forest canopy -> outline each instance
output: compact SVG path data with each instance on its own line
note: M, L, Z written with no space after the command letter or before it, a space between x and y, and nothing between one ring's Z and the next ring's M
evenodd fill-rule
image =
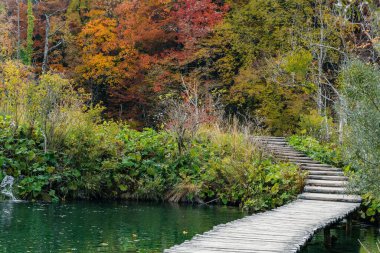
M0 6L0 127L17 129L6 134L1 138L29 136L44 149L44 153L65 151L79 156L80 145L73 149L75 140L90 142L89 147L97 146L89 136L98 132L105 135L96 137L99 142L107 135L112 145L104 147L108 155L96 152L87 154L102 159L115 156L121 140L115 137L121 130L139 135L136 131L148 127L158 131L165 128L177 134L177 138L166 142L177 146L179 155L187 155L188 142L201 129L200 124L213 122L217 118L229 119L233 117L270 135L283 136L294 134L309 136L345 151L345 156L356 173L357 188L373 197L379 195L378 177L379 173L379 57L380 43L378 14L380 9L379 1L316 0L73 0L2 0ZM108 159L101 169L118 169ZM44 164L46 171L50 171L48 164ZM118 178L120 182L128 179Z
M340 98L338 77L341 65L352 57L358 57L367 62L377 63L377 24L375 18L377 7L375 2L318 0L299 0L295 1L261 0L228 1L220 0L96 0L92 1L80 0L63 1L7 0L0 5L1 45L1 59L18 59L32 68L36 77L47 72L59 73L74 81L78 88L83 88L91 95L88 103L105 105L105 117L126 120L137 126L158 126L163 120L156 116L163 110L163 101L170 97L176 97L183 92L182 77L199 82L205 92L210 92L224 107L227 114L240 115L251 118L259 125L278 135L295 132L309 122L318 121L315 117L330 118L339 121L337 106ZM329 137L329 129L324 134Z

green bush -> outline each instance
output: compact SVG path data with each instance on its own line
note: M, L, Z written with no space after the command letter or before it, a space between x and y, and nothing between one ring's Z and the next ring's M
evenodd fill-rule
M345 155L345 159L349 160L353 167L356 168L353 178L354 187L363 194L365 215L379 217L380 211L378 207L380 200L380 129L379 125L380 111L380 85L379 80L380 76L379 67L376 63L366 63L355 59L349 61L342 68L340 76L342 87L342 97L346 103L347 117L347 125L345 129L345 138L344 143Z
M333 134L332 133L332 129L334 129L334 124L332 118L327 118L320 115L317 110L312 110L307 114L302 114L300 117L299 128L298 133L302 135L312 136L319 139L323 139L326 135L326 119L327 121L329 131L329 135Z
M303 176L295 165L287 164L275 164L270 158L266 158L243 134L236 132L224 132L216 128L202 128L196 135L183 153L179 155L175 136L171 132L148 129L141 131L134 130L125 125L109 122L100 123L83 119L85 123L77 125L65 138L60 150L44 152L44 139L40 131L22 127L14 128L11 117L0 117L0 164L6 174L14 176L16 180L15 192L21 199L52 201L86 198L113 198L182 201L219 203L237 205L250 210L258 210L269 209L286 203L295 197L303 186Z
M128 128L124 128L121 135L125 143L126 150L121 163L121 169L127 172L129 181L122 185L126 198L139 198L156 199L163 198L173 201L219 202L225 204L238 204L247 209L254 210L268 209L285 203L294 198L302 187L303 179L297 167L289 164L274 165L271 160L262 158L258 151L242 134L232 133L225 133L214 128L203 128L196 136L187 150L182 155L178 154L175 138L170 132L157 132L147 128L141 133Z
M380 199L379 197L375 197L372 193L366 193L362 195L362 204L360 212L362 218L364 219L368 219L372 222L379 221L380 219Z
M297 150L303 152L312 158L318 161L329 164L339 167L343 167L345 165L342 158L341 152L335 143L322 143L313 137L309 136L303 136L293 135L288 138L288 143L292 146Z

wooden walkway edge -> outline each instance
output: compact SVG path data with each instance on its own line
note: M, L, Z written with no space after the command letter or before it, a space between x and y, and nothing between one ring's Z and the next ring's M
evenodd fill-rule
M345 185L347 181L341 170L315 161L296 151L286 143L285 139L281 137L256 137L253 141L258 141L277 157L298 164L301 168L309 172L304 193L300 194L298 199L287 205L262 213L252 215L229 223L216 226L211 230L201 235L197 235L190 240L163 251L169 253L212 253L216 252L233 253L266 253L271 252L275 253L296 252L313 236L316 231L337 222L356 210L360 205L361 200L359 196L345 194Z

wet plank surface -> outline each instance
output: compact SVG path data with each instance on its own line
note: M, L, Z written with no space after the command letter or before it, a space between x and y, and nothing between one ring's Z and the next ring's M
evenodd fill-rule
M196 236L192 239L165 251L166 252L206 252L277 252L297 252L299 249L317 230L336 222L341 219L359 207L358 203L335 202L307 200L299 199L291 203L282 207L266 212L253 215L225 224L216 226L212 230L201 235Z

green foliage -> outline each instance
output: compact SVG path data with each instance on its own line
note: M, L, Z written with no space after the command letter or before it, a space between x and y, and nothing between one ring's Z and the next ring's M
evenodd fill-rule
M221 25L217 27L213 37L206 41L201 51L209 65L210 74L218 79L218 92L221 94L228 113L234 114L238 112L244 115L248 114L252 117L261 121L263 126L275 135L282 135L286 133L294 133L301 113L309 110L311 105L309 73L312 69L313 55L308 46L309 41L305 40L315 28L311 23L309 17L313 16L313 4L308 0L289 1L267 0L251 0L238 3L233 2L233 7Z
M321 116L318 112L317 110L311 110L309 114L302 114L300 117L299 128L298 132L303 135L312 136L318 139L322 139L325 134L325 130L324 125L326 120L327 120L327 124L329 125L329 129L334 129L334 126L333 119L329 117L326 119L326 116Z
M291 49L291 43L290 36L299 43L297 35L308 23L306 14L312 16L312 4L308 1L294 1L262 0L249 0L247 3L233 9L230 16L228 18L227 22L231 24L231 28L236 35L232 38L236 41L231 41L238 52L243 55L245 64L250 64L256 61L263 56L272 56L285 51Z
M47 73L34 80L33 76L25 66L11 61L7 61L1 66L0 75L2 82L0 86L0 115L12 116L16 129L19 127L27 128L31 131L38 130L44 138L44 147L45 151L58 151L63 147L66 137L68 137L72 131L75 131L84 125L91 124L99 120L102 107L92 107L86 106L84 101L87 99L87 95L80 89L74 89L74 85L68 80L57 74Z
M80 128L75 131L71 132L69 137L65 141L64 146L60 152L50 151L44 153L44 138L41 131L20 127L16 129L13 122L10 117L1 117L0 124L1 133L0 136L0 164L7 174L16 177L17 181L16 193L22 198L31 199L42 199L46 201L57 200L58 196L62 199L69 198L85 198L103 195L105 197L112 193L102 193L104 185L112 185L113 181L110 178L108 170L116 166L112 164L118 155L116 142L110 147L110 141L116 141L114 129L120 130L119 126L113 123L109 123L101 125L86 125L91 130L83 131L86 127ZM75 138L75 142L71 141Z
M29 103L27 94L30 89L35 86L34 82L28 80L30 73L29 69L22 65L18 63L10 61L6 61L1 65L0 70L1 85L0 86L0 114L5 115L12 115L14 121L16 126L18 126L20 122L26 121L25 115L27 115L26 111L33 110Z
M37 198L41 192L42 187L48 183L48 177L40 176L40 172L47 170L48 162L41 148L42 139L35 133L33 133L32 138L27 138L24 128L17 129L10 117L0 117L0 167L3 168L5 173L9 175L12 175L21 179L17 190L20 191L20 195L24 195L27 193L32 195ZM25 183L31 184L25 188ZM22 179L21 176L26 178Z
M343 88L343 97L347 104L347 124L344 143L345 153L345 157L352 165L355 170L353 177L353 186L363 194L363 198L364 214L372 219L379 218L380 208L379 209L380 197L380 129L379 125L380 111L380 86L379 82L380 74L378 65L366 64L358 60L351 60L343 69L341 75L341 80Z
M311 64L313 59L313 55L308 51L303 49L300 49L300 50L292 52L287 56L285 57L285 61L282 66L282 68L290 74L296 79L300 81L305 80L307 74L310 70Z
M368 219L372 222L374 222L380 220L380 198L373 195L374 194L368 193L366 193L362 195L362 207L360 211L361 217L364 219Z
M25 64L27 65L31 65L32 61L33 53L33 41L34 23L35 19L33 13L33 5L32 0L28 0L27 3L27 33L26 46L23 59Z
M0 164L5 173L16 178L16 194L23 199L54 201L61 199L94 198L117 198L180 201L213 202L238 205L247 209L256 211L276 207L293 199L303 186L303 177L295 165L285 164L275 164L269 158L265 158L241 133L223 132L215 128L201 128L185 152L178 154L177 143L173 134L169 132L146 129L139 131L133 130L126 126L111 122L98 123L81 119L84 123L78 125L66 135L60 150L44 152L44 138L41 131L37 129L32 130L27 127L15 127L10 117L1 117L0 126ZM92 117L89 112L87 117Z
M294 135L288 138L288 143L297 150L302 151L310 157L318 161L340 167L344 165L341 152L334 143L320 143L317 139L313 138L315 137Z
M224 132L211 128L201 129L197 139L203 146L195 145L191 148L195 149L203 148L197 152L191 152L197 155L201 163L197 166L201 167L200 174L190 175L194 178L195 184L202 183L199 192L200 199L218 199L223 203L239 204L246 209L255 210L269 209L287 202L293 198L302 187L303 182L302 177L296 167L288 164L284 164L274 165L270 160L263 158L261 153L240 133L235 131Z
M128 172L128 181L122 189L127 193L122 196L129 198L146 198L151 199L164 198L174 201L196 201L201 202L215 201L227 204L239 204L246 209L255 210L269 209L287 202L293 198L302 187L302 177L296 167L288 164L273 165L270 160L260 158L259 154L241 134L220 132L216 129L204 128L199 132L185 153L178 155L174 136L166 132L156 132L150 129L140 132L124 128L121 135L125 143L126 150L121 163L121 169Z
M380 74L378 67L370 64L366 64L357 60L348 63L343 69L341 76L343 87L343 92L344 98L347 104L347 123L345 143L346 154L346 158L352 162L353 167L358 167L356 185L362 192L371 192L376 196L380 196L380 129L379 125L380 111L380 86L379 82Z

